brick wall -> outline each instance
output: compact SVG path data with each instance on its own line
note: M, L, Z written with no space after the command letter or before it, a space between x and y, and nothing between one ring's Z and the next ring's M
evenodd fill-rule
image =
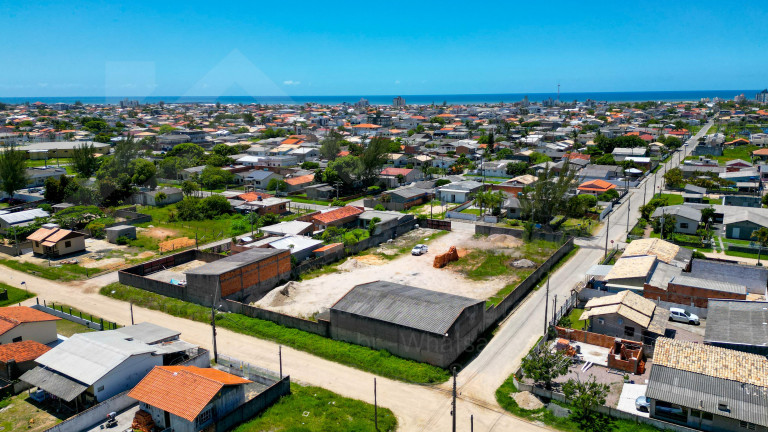
M682 305L704 308L708 308L708 299L723 299L746 300L746 294L737 294L711 290L670 283L665 290L645 284L644 289L643 296L648 299L665 301Z

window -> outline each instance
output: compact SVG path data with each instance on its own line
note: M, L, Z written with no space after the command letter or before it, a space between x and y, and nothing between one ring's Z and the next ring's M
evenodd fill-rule
M754 430L756 429L756 425L754 423L750 423L745 421L740 421L740 427L746 429L750 430Z
M14 338L13 337L12 342L16 343L14 342L20 342L22 341L22 337L20 335L19 337Z
M104 386L102 386L104 385L100 386L97 388L97 392L102 392L104 390Z
M619 325L623 325L623 320L622 318L618 318L617 322Z
M723 402L719 402L718 407L719 410L722 411L729 411L729 407L728 407L727 403Z
M702 412L701 418L703 419L701 420L712 421L713 421L713 414L708 412Z
M598 318L597 320L598 324L602 325L606 323L605 322L603 318Z
M211 420L213 412L213 408L210 408L199 415L196 420L196 424L197 426L201 426Z
M680 223L680 228L683 229L687 229L688 227L688 223Z
M65 241L65 248L67 248L71 247L71 241Z
M625 326L624 331L624 335L628 337L633 337L635 333L635 328L631 326Z

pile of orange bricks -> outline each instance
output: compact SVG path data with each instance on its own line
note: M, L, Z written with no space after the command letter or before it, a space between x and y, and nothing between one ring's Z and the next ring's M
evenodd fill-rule
M433 267L436 268L441 268L453 261L457 261L459 258L458 252L455 246L451 246L447 253L435 256Z
M154 429L155 424L152 418L150 413L140 410L136 412L132 425L132 429L135 431L150 432Z

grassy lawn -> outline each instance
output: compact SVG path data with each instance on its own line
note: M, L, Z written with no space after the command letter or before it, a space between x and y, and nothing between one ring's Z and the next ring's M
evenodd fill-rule
M682 195L676 194L660 194L659 198L666 198L668 203L668 205L674 205L683 204L684 201Z
M96 274L101 270L95 269L88 269L75 264L62 265L57 267L44 265L40 266L33 263L25 262L21 262L11 259L0 259L0 264L21 272L51 280L66 281L80 280L84 279L90 274Z
M242 215L226 215L213 220L191 221L178 221L170 222L169 217L172 211L175 211L176 205L169 205L164 207L142 206L138 207L138 212L150 215L154 219L150 222L136 225L137 227L146 228L150 226L171 230L175 233L168 237L173 238L184 237L195 239L196 234L200 244L211 242L250 232L250 225ZM148 250L158 250L158 244L167 239L152 237L142 232L138 232L136 240L130 241L129 245Z
M357 400L348 398L318 387L305 386L291 384L291 394L284 397L257 417L237 427L234 432L280 431L311 432L340 431L358 432L376 431L374 420L374 405ZM397 430L397 420L389 409L378 407L378 431L384 432Z
M26 161L26 167L33 167L52 166L52 167L68 165L72 163L72 158L50 158L46 160L44 159L38 159L30 160L32 159Z
M29 398L26 391L14 396L0 400L0 430L5 431L19 431L23 430L33 432L44 431L59 423L74 413L66 410L61 413L59 417L52 414L54 411L50 409L50 413L42 409L43 405L41 405Z
M751 160L751 153L756 150L760 148L760 147L753 145L741 145L743 146L727 147L723 148L723 155L714 157L714 159L721 163L736 159L740 159L744 160L748 162Z
M56 325L58 334L69 338L72 334L96 331L86 326L64 319L60 319ZM48 306L66 313L94 322L99 323L103 318L86 313L85 313L73 307L63 304L51 304L46 305ZM106 330L114 329L118 327L115 323L107 320L103 321Z
M578 330L584 330L586 325L586 321L580 321L579 319L583 313L584 309L573 308L569 314L561 319L558 325Z
M286 345L332 361L389 378L418 383L437 383L446 381L451 376L447 370L430 365L400 358L392 355L384 350L378 351L361 346L334 340L300 330L283 327L275 323L238 314L223 314L217 314L217 322L220 326L236 332ZM210 322L210 309L205 307L130 287L117 283L113 283L100 289L101 294L125 301L129 300L138 306L162 311L171 315L206 323Z
M467 209L462 210L461 213L472 214L479 216L481 215L481 213L480 209L467 208Z
M4 283L0 283L0 291L7 290L8 296L8 300L0 300L0 307L15 305L27 299L35 296L35 294L19 288L13 287Z
M513 398L512 395L518 391L514 384L512 375L496 390L496 398L501 407L516 416L535 422L540 422L550 427L561 431L570 432L580 432L581 430L576 422L568 418L561 418L557 417L545 407L535 410L527 410L520 407ZM618 432L654 432L660 430L652 426L628 420L611 419L611 431Z
M730 256L746 258L758 259L758 254L756 253L750 253L738 251L725 250L725 255ZM761 259L765 257L765 254L761 254Z
M358 255L375 254L387 260L392 260L405 254L409 254L415 245L420 244L429 245L434 240L449 233L449 231L439 230L426 237L421 237L408 241L396 241L392 244L383 243L377 246L368 249L359 253ZM389 251L386 253L379 253L375 251L383 248L388 249L393 248L397 248L393 251Z

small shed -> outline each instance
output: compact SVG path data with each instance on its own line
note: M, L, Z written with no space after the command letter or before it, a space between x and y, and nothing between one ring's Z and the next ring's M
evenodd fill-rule
M136 238L136 227L131 225L119 225L111 227L105 229L107 239L109 243L116 243L118 238L125 237L132 240Z

